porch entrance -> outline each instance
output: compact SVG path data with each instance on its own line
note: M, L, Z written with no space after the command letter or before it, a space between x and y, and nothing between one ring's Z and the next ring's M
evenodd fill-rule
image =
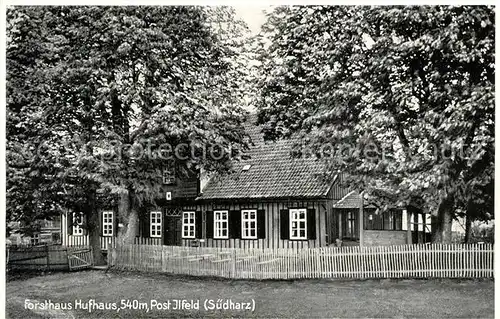
M182 211L178 209L167 209L165 214L164 241L164 245L173 246L181 246L182 230L182 222L181 217Z

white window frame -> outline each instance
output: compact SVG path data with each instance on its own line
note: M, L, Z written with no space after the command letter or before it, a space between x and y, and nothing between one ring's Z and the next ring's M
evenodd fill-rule
M40 236L37 232L36 234L32 234L34 235L30 238L30 241L31 245L38 245L40 242Z
M229 212L226 210L216 210L218 211L214 211L214 221L213 229L214 239L229 239ZM224 231L225 230L226 235L223 235ZM224 224L225 222L225 226L224 228Z
M83 219L84 217L82 212L73 212L72 215L72 235L75 236L83 236L84 234L83 223ZM81 218L79 223L75 222L77 221L77 214L79 214Z
M182 238L194 239L196 236L196 216L195 211L184 211L182 215Z
M150 214L150 237L153 238L161 238L162 224L162 212L160 211L151 211Z
M242 210L241 213L241 238L244 239L257 239L257 210L253 209L248 209L250 210ZM254 230L254 235L251 235L251 230Z
M289 214L289 223L290 221L289 230L289 238L292 240L305 240L308 238L307 235L307 209L303 208L301 209L290 209ZM300 232L303 228L304 232L304 236L300 236ZM294 236L293 231L295 229L297 229L297 236ZM304 222L304 227L300 227L300 222ZM293 228L294 222L296 222L298 226L294 227ZM304 218L300 218L301 214L303 214Z
M165 168L162 173L162 181L164 185L171 185L175 184L175 170L172 166L171 168Z
M114 234L114 212L112 211L103 211L102 214L102 222L103 228L102 233L104 237L112 237Z

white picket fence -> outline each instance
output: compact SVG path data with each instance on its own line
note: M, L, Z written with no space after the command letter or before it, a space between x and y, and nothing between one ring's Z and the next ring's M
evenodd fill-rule
M299 250L281 249L251 249L134 245L117 246L108 256L109 264L119 269L201 276L215 276L228 278L255 279L333 278L493 278L493 244L471 244L455 245L433 244L431 245L413 245L366 247L330 247Z
M83 236L67 236L63 241L63 246L72 247L86 247L90 246L89 235ZM107 250L111 247L115 247L117 239L117 237L113 236L100 236L100 246L102 250ZM135 244L146 245L161 245L161 238L151 238L137 237L133 240Z

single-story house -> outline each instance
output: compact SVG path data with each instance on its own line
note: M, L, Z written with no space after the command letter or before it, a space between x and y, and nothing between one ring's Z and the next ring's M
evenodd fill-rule
M405 209L393 210L379 214L375 208L363 205L359 194L343 183L342 174L324 176L325 167L322 161L312 157L290 157L294 141L289 138L271 142L264 140L260 127L253 124L254 118L250 118L247 128L252 144L244 160L234 162L234 173L212 176L208 179L196 173L187 178L178 178L174 170L166 171L163 180L163 195L155 207L144 207L140 213L136 242L157 245L170 245L218 247L261 248L292 248L296 249L337 245L343 242L350 245L375 245L404 244L414 242ZM88 245L88 237L85 230L83 216L75 212L68 212L62 218L63 245ZM106 249L113 242L120 224L117 217L116 209L102 209L100 215L102 248Z

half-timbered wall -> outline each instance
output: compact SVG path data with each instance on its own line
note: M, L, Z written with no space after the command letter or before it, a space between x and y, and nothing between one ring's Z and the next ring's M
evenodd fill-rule
M232 247L245 248L292 248L299 249L313 247L323 247L335 242L337 236L335 232L335 219L333 212L331 200L324 199L322 200L259 201L239 202L214 202L195 205L165 206L160 209L144 209L139 216L140 220L136 239L137 243L156 245L166 244L165 236L165 222L167 214L171 216L177 214L182 219L182 211L198 211L197 218L201 218L201 232L197 232L197 239L203 239L195 244L204 247L215 247L228 248ZM226 210L230 213L240 213L244 209L263 210L265 230L263 238L257 239L245 239L237 238L221 239L207 238L207 212L212 212L218 210ZM314 211L314 217L315 239L298 240L282 239L281 228L281 210L303 208ZM89 245L88 235L73 236L68 232L69 226L67 222L68 218L64 215L62 221L63 245L73 246L78 245ZM150 232L150 211L162 211L162 234L161 238L152 238ZM102 246L104 250L115 239L101 236ZM180 242L182 246L192 246L194 239L186 239L182 238Z
M294 248L298 249L312 247L319 247L327 245L330 237L327 231L327 225L332 213L331 205L331 201L325 200L319 200L315 201L290 201L268 202L249 202L227 203L211 203L203 204L197 207L186 207L186 210L191 209L201 209L203 221L202 226L202 239L205 240L198 245L205 247L214 247L229 248L233 247L242 248ZM238 212L244 209L248 209L263 210L265 218L265 238L259 239L242 239L238 238L220 239L207 238L207 212L212 212L216 210L226 210L231 213ZM315 227L316 239L298 240L282 239L280 234L281 224L280 210L292 208L301 208L314 209L315 217ZM182 239L182 246L191 246L193 239Z
M87 229L83 229L83 234L79 235L74 235L70 230L71 225L72 211L61 215L61 242L63 246L89 246L90 244L89 237ZM114 244L116 236L100 236L100 241L101 249L106 250Z

